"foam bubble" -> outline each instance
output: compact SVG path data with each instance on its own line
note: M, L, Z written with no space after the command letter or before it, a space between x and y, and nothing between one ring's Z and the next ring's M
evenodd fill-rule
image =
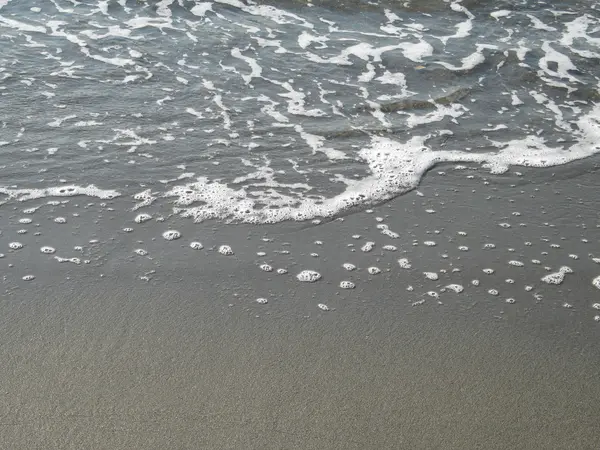
M203 244L197 241L194 241L189 244L190 248L194 250L198 250L203 249Z
M22 235L27 233L28 231L25 229L21 229L17 231L17 235L18 234Z
M494 270L490 268L487 268L483 269L483 271L484 273L490 275L488 274L493 274L494 272Z
M369 252L372 251L375 245L375 242L374 242L368 241L370 242L366 242L361 248L361 251L365 252Z
M369 274L374 275L381 273L381 271L378 267L372 266L373 267L369 267L367 270Z
M267 304L268 302L269 301L265 298L257 298L256 301L258 304Z
M353 282L349 281L341 281L339 286L343 289L353 289L355 288L355 284Z
M572 269L566 266L563 266L556 272L547 275L541 278L541 282L542 281L549 284L557 285L562 284L565 278L565 274L572 273Z
M28 224L32 223L32 219L28 218L21 218L20 220L19 218L19 223L24 224Z
M424 275L427 279L432 280L434 281L439 279L439 275L437 273L433 272L424 272Z
M259 266L261 270L265 271L266 272L271 272L273 271L273 267L268 264L263 264Z
M422 243L427 246L432 247L438 245L433 241L426 241Z
M12 242L8 245L10 249L14 250L18 250L22 248L23 248L23 244L19 242Z
M168 230L162 233L163 238L170 241L178 239L181 237L181 233L179 231L175 230Z
M457 248L461 251L468 251L469 249L469 247L465 246L460 246Z
M408 269L412 268L412 266L408 259L406 258L399 258L398 261L399 266L404 269Z
M325 304L320 303L320 304L317 305L319 309L321 309L323 311L330 311L330 308Z
M288 272L287 270L283 268L278 268L276 272L280 275L287 274Z
M348 271L352 271L356 269L356 266L353 264L349 263L345 263L341 266Z
M54 222L59 224L63 224L67 222L66 218L62 217L56 217L54 220Z
M464 287L462 285L458 284L450 284L446 286L446 288L455 292L456 293L460 293L464 291Z
M592 285L597 288L600 289L600 276L596 276L592 281Z
M517 301L513 298L508 298L504 301L509 304L513 304Z
M302 282L312 282L310 283L317 281L322 277L320 273L315 271L309 270L304 270L297 274L297 279Z
M30 274L28 275L26 275L21 278L25 281L31 281L35 279L35 276Z
M509 265L517 267L523 267L524 265L524 263L520 261L514 260L512 260L508 262Z
M44 246L40 248L40 252L46 254L52 254L56 252L55 248L48 246Z
M145 256L149 253L145 250L140 248L137 249L133 252L140 256Z
M130 233L134 231L133 228L128 227L124 227L126 228L123 228L123 231L127 233Z
M489 289L488 292L490 294L496 296L499 294L498 290L494 289Z
M141 213L134 218L134 221L139 224L140 224L152 219L152 216L149 214L145 213Z
M221 245L218 249L218 253L225 256L230 256L234 254L234 253L232 249L229 245Z
M397 251L397 247L393 245L385 245L381 248L384 250L389 251Z
M471 284L474 286L479 286L480 282L478 279L475 279L471 281Z

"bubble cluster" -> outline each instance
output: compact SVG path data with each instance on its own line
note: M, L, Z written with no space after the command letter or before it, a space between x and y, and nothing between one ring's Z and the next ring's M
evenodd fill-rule
M164 232L163 231L162 237L167 240L170 241L178 239L181 237L181 233L179 231L175 230L168 230Z
M356 284L350 281L341 281L339 286L343 289L354 289Z
M298 273L296 277L299 281L304 282L314 282L320 280L322 276L321 275L320 273L312 270L304 270L299 273Z
M232 249L229 245L221 245L218 249L218 253L225 256L230 256L234 254L234 253Z
M194 241L189 244L190 248L194 250L198 250L203 249L203 244L197 241Z

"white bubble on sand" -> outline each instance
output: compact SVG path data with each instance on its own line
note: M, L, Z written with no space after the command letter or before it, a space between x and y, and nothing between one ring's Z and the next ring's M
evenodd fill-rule
M348 271L352 271L356 269L356 266L354 264L348 263L344 263L342 267Z
M508 262L509 265L517 267L523 267L524 265L524 263L520 261L514 260L512 260Z
M461 251L467 251L470 249L466 246L460 246L457 248Z
M467 233L463 231L460 231L456 233L461 236L466 236L467 234Z
M471 284L474 286L479 286L480 282L478 279L475 279L471 281Z
M495 289L489 289L488 292L490 294L496 296L499 294L499 291Z
M315 271L309 270L304 270L297 274L297 279L302 282L312 282L310 283L317 281L321 278L321 274Z
M434 247L432 246L436 246L436 243L433 241L424 241L423 244L427 246Z
M541 281L546 282L544 283L556 285L562 284L567 273L572 273L572 269L566 266L562 266L558 271L547 275L541 278Z
M317 305L319 309L321 309L323 311L330 311L330 308L326 305L321 303Z
M169 240L169 241L178 239L181 237L181 233L179 231L175 230L166 230L162 235L164 239Z
M134 218L134 221L139 224L140 224L152 219L152 216L149 214L145 213L141 213Z
M21 218L20 220L19 218L19 223L24 224L28 224L32 223L32 219L28 218Z
M464 287L462 285L458 284L450 284L445 287L450 290L451 290L456 293L460 293L464 291Z
M66 218L62 217L56 217L54 220L54 222L59 224L63 224L67 222Z
M494 270L490 268L487 268L483 269L483 271L484 273L490 275L488 274L493 274L494 272Z
M595 263L600 264L600 258L597 258L593 257L592 260Z
M323 245L323 242L319 240L317 240L313 242L315 243L313 244L318 245Z
M398 263L401 268L406 269L410 269L412 266L410 262L407 258L400 258L402 259L398 259Z
M19 242L12 242L8 244L9 248L13 250L18 250L22 248L23 248L23 244Z
M265 271L266 272L271 272L273 271L273 267L268 264L263 264L259 266L261 270Z
M25 281L30 281L35 279L35 276L30 274L28 275L26 275L21 278Z
M372 266L373 267L369 267L367 270L369 274L374 275L381 273L381 271L378 267Z
M123 229L123 231L129 233L134 231L133 228L127 227Z
M355 284L353 282L349 281L341 281L339 286L343 289L353 289L355 288Z
M437 273L433 272L424 272L424 276L428 279L430 280L434 280L434 281L439 279L439 277Z
M313 257L319 257L318 253L310 253L310 256Z
M80 259L76 257L70 258L64 258L57 256L55 256L54 259L58 261L60 263L69 262L77 265L81 264L81 260Z
M513 298L507 298L505 301L505 302L511 304L513 304L517 301Z
M600 310L600 303L594 303L593 305L592 303L592 308L598 310Z
M276 272L280 275L287 274L288 272L287 270L283 268L278 268Z
M569 254L569 256L570 258L575 260L579 259L579 256L575 254Z
M203 244L197 241L194 241L189 244L189 246L194 250L198 250L203 249Z
M260 251L256 253L256 255L262 257L266 256L267 253L262 251Z
M269 301L265 298L257 298L256 301L258 304L267 304L268 302Z
M439 297L439 293L435 291L428 291L427 294L428 296L438 299Z
M562 306L565 308L569 309L573 308L573 305L567 302L564 302Z
M525 291L529 292L533 290L533 286L529 285L526 285L524 289L525 289Z
M229 245L222 245L218 248L218 252L222 255L226 256L230 256L234 254L233 250L232 249Z
M509 278L510 279L506 279L505 282L509 284L514 284L515 282L514 280Z
M381 248L384 250L389 251L396 251L397 249L397 247L393 245L385 245Z
M44 246L40 248L40 252L46 254L52 254L56 252L55 248L48 246Z
M496 245L492 243L487 243L482 246L486 249L492 249L496 248Z
M592 281L592 285L597 288L600 289L600 276L596 276Z
M145 250L140 248L137 249L133 252L140 256L145 256L149 253Z
M17 231L17 235L18 234L22 235L27 233L27 230L25 229L21 229Z
M499 223L498 225L503 228L509 228L512 226L508 223Z
M541 264L541 261L536 259L532 259L531 261L532 263L537 265Z
M362 251L364 252L368 252L372 251L375 245L375 242L374 242L368 241L370 242L366 242L361 248Z

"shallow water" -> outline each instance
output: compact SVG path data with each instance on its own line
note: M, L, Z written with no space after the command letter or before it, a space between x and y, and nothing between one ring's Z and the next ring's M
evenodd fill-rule
M0 94L7 107L2 113L1 192L8 199L80 194L107 198L136 196L151 213L155 201L169 204L174 212L200 220L215 218L228 221L261 223L335 216L347 208L363 208L415 188L424 173L437 162L456 161L488 165L481 170L504 171L511 165L547 166L561 164L599 152L599 100L600 13L593 4L566 2L559 6L528 2L506 2L493 6L476 2L375 3L366 2L305 5L295 2L273 5L227 0L212 2L170 1L102 1L89 5L74 1L54 0L35 8L17 1L1 2ZM98 189L44 189L70 185L85 187L92 184Z

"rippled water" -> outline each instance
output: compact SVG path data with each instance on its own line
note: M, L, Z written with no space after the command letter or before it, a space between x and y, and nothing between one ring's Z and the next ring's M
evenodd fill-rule
M126 195L150 212L157 202L172 204L173 211L200 221L209 218L240 222L267 222L332 216L349 207L364 207L413 189L426 171L438 162L476 163L499 174L511 165L544 166L563 164L600 152L600 11L594 2L566 2L547 4L535 1L507 2L371 2L325 3L212 1L45 1L32 8L30 2L0 0L0 96L3 101L0 158L2 201L78 194L109 198Z

